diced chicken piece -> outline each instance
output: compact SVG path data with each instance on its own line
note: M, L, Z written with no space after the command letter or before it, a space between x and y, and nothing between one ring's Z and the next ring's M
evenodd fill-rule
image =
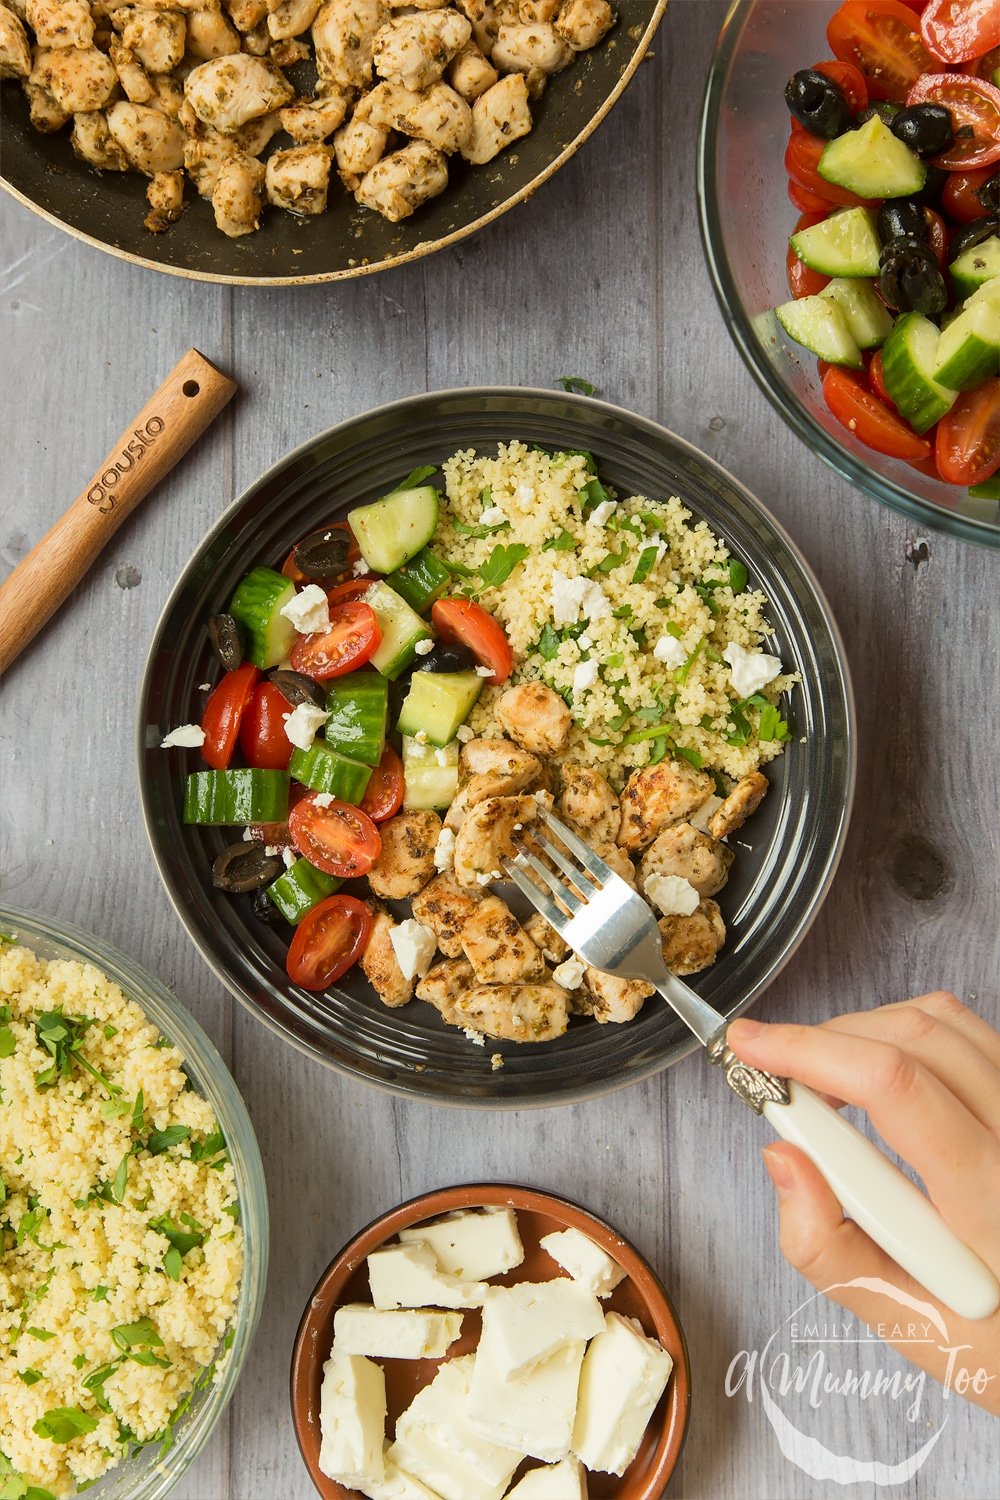
M558 13L563 0L519 0L517 8L517 17L520 22L525 24L553 22Z
M364 175L355 192L356 199L362 206L375 210L392 223L408 218L422 204L443 191L448 181L446 160L443 154L427 144L418 141L384 157Z
M714 813L709 822L709 831L715 839L722 839L734 832L757 810L767 793L769 784L766 777L760 772L751 772L743 777Z
M267 25L271 36L276 40L290 39L300 36L311 27L320 9L321 0L267 0L268 10Z
M109 55L127 99L132 103L145 104L154 97L154 89L149 76L136 55L115 36L110 43Z
M574 52L584 51L595 47L615 24L616 16L607 0L565 0L555 22L556 29Z
M470 808L489 797L507 796L539 786L544 778L544 764L535 756L502 738L477 738L464 743L459 758L460 787L445 817L445 826L457 831Z
M406 135L422 140L442 151L453 152L465 144L471 132L471 111L463 99L445 83L437 83L422 92L412 91L395 82L382 81L358 103L356 113L364 120L386 130L395 129Z
M541 953L502 899L494 895L487 895L462 925L461 944L466 957L472 965L479 983L504 984L543 978L544 970Z
M178 64L184 55L187 35L187 23L183 15L155 11L144 6L123 8L115 13L114 22L123 43L138 59L149 73L170 73Z
M269 55L273 42L265 21L251 31L242 34L242 46L244 54L265 59Z
M554 26L543 23L527 25L519 23L501 25L492 52L492 59L495 66L503 72L513 71L526 73L536 68L547 75L564 69L572 60L573 52Z
M726 846L699 831L686 821L672 825L661 832L642 856L639 873L642 887L650 876L674 876L687 880L703 897L715 895L726 883L734 855Z
M201 62L240 52L242 43L238 30L220 10L208 8L190 13L187 19L187 52Z
M476 99L472 107L473 129L470 143L462 153L466 160L475 165L485 164L518 139L531 132L532 126L527 84L521 73L510 73Z
M212 194L216 226L229 237L236 238L258 229L263 205L263 188L265 169L261 163L238 148L234 148L234 153L222 164Z
M454 90L470 103L495 84L499 75L475 41L470 40L449 64L447 71L448 80Z
M610 784L601 773L588 767L567 763L560 768L562 787L557 803L558 813L588 841L612 842L617 838L621 816L618 798Z
M546 958L556 965L564 961L571 953L570 947L540 912L534 912L524 924L524 930Z
M212 0L142 0L143 8L155 11L163 11L189 13L205 7L206 3L212 3ZM114 11L120 8L117 4L109 3L108 10Z
M414 979L405 977L398 963L391 939L391 933L398 925L386 910L372 903L373 923L368 943L361 958L362 970L383 1003L390 1008L398 1008L409 1002L413 995Z
M309 45L300 38L287 38L272 43L268 50L267 55L270 60L280 68L285 69L310 58L311 54Z
M102 170L125 172L131 170L131 165L126 154L110 134L106 117L101 111L74 114L71 141L74 152L89 165Z
M588 966L584 973L584 986L591 1003L583 1002L588 1012L600 1024L629 1022L640 1011L646 999L655 992L655 987L645 980L620 978Z
M47 88L34 82L30 77L22 81L22 87L28 100L30 121L35 130L44 134L54 133L62 129L73 118L73 114L61 106Z
M0 6L0 78L28 77L32 70L31 51L22 21L6 6Z
M111 62L97 48L81 49L68 48L48 49L37 48L35 52L30 82L46 90L67 115L101 109L111 99L118 82L117 75Z
M177 119L185 102L182 85L172 77L161 75L154 75L150 80L153 90L153 94L148 102L151 107L158 109L172 119Z
M327 0L316 16L312 30L317 70L320 79L350 90L364 89L371 83L374 38L390 14L382 0Z
M572 717L563 700L553 689L540 682L528 682L509 688L501 694L495 705L496 717L508 735L522 748L537 755L550 756L560 753L567 746Z
M471 35L471 23L451 8L392 19L378 31L374 39L373 62L375 70L381 77L398 82L410 89L418 91L437 81L450 61L469 40Z
M266 0L223 0L224 7L239 32L247 33L252 31L263 23L266 24L267 8Z
M89 49L94 43L94 24L90 5L83 0L25 0L24 17L34 33L37 46L41 48L66 48Z
M636 888L636 875L635 868L630 857L627 852L614 843L594 840L593 845L594 851L601 858L632 888Z
M199 124L199 134L185 137L183 152L184 167L200 196L211 199L223 166L239 148L232 139L203 126Z
M488 57L491 53L498 34L500 19L496 6L489 0L454 0L455 8L468 18L472 27L472 38L483 54Z
M177 221L184 209L184 175L181 169L169 172L157 173L152 179L147 189L147 198L151 209L144 221L145 227L155 233L164 232L169 225Z
M472 887L488 884L502 869L502 857L515 853L515 840L520 830L538 821L539 806L532 795L487 798L471 809L457 834L454 857L455 876L461 885Z
M331 152L321 145L310 145L275 152L268 160L266 166L266 191L269 202L296 214L305 216L322 213L326 211L331 163Z
M454 1023L455 1009L468 988L475 984L472 966L464 959L456 958L446 960L433 966L417 984L415 992L418 998L432 1005L446 1021Z
M663 941L663 955L666 966L674 975L683 976L698 972L712 965L725 940L725 926L718 904L710 899L703 899L696 910L689 915L668 915L660 919L658 925Z
M370 171L382 157L388 138L388 132L353 118L339 129L334 136L334 150L338 171L345 186L351 192L355 192L366 173Z
M450 0L387 0L388 7L392 11L404 10L407 14L419 11L434 10L444 8Z
M136 169L152 177L156 173L173 171L183 165L184 136L179 126L160 111L150 107L119 101L108 110L107 116L110 133Z
M452 1007L450 1018L453 1023L489 1036L520 1042L542 1042L552 1040L564 1034L569 1021L568 992L557 984L544 982L503 985L472 985Z
M279 112L276 111L268 115L249 121L232 134L231 139L250 156L259 156L271 139L280 129Z
M368 876L369 884L374 894L385 899L398 900L413 896L425 886L435 874L435 848L442 826L439 817L432 811L414 810L401 813L382 824L380 830L382 841L381 851Z
M184 82L185 95L202 121L227 134L233 133L246 123L277 110L291 101L295 92L278 68L266 60L240 54L210 60L195 67Z
M708 774L683 763L665 761L653 766L641 768L631 774L620 796L621 822L617 841L625 850L636 851L649 844L665 826L685 819L702 804L713 788L714 782Z
M437 875L412 898L412 911L415 918L434 932L440 949L448 958L459 959L462 954L461 932L465 922L474 913L479 900L460 885L451 874L442 873Z
M298 145L319 144L333 134L344 121L350 99L344 91L338 89L333 92L313 100L300 99L279 111L280 125Z

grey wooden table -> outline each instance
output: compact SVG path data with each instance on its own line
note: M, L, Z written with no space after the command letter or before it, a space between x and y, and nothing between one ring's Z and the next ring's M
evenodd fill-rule
M0 468L0 558L12 566L74 496L134 410L192 342L237 378L242 392L214 430L121 532L64 610L6 677L0 757L3 892L8 902L96 930L158 972L198 1016L229 1062L255 1121L271 1188L272 1266L262 1324L233 1405L201 1459L176 1491L179 1500L305 1500L313 1492L294 1443L286 1392L290 1346L305 1297L336 1248L379 1211L427 1187L476 1178L527 1182L572 1196L621 1226L651 1258L675 1299L690 1342L694 1391L690 1437L669 1492L686 1500L839 1496L842 1485L810 1479L784 1457L759 1405L723 1388L733 1356L760 1346L808 1294L779 1256L771 1192L757 1153L767 1133L736 1108L697 1057L645 1085L585 1105L541 1112L468 1114L390 1099L340 1078L280 1043L221 990L191 947L157 880L139 819L132 761L134 703L147 642L173 580L220 509L284 451L332 422L410 392L468 383L552 383L564 371L587 374L608 398L660 420L728 466L773 508L802 546L833 602L848 648L858 698L861 766L853 828L837 882L807 940L758 1008L762 1017L811 1020L946 985L997 1018L998 719L996 632L1000 555L921 530L839 483L782 425L750 379L724 329L702 260L692 179L699 93L724 6L673 0L651 59L589 146L534 199L478 238L408 269L339 286L297 290L222 289L143 272L81 245L6 199L0 206L0 358L4 399ZM940 1440L921 1469L892 1493L916 1500L977 1500L996 1493L996 1424L954 1398ZM894 1404L827 1399L814 1414L814 1432L834 1452L865 1444L888 1461L913 1451L912 1430ZM913 880L914 848L927 856L925 882ZM877 1493L868 1482L847 1486L850 1497ZM639 135L664 144L637 157Z

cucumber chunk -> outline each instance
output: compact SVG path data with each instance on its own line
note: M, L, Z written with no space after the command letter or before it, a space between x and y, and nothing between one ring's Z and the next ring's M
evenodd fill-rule
M284 771L265 769L228 769L190 773L186 782L183 812L183 821L187 824L211 826L257 823L285 822L288 811L289 774Z
M404 808L408 810L428 810L439 811L447 809L455 798L458 786L459 741L454 740L444 747L436 747L429 743L421 743L404 734L402 744L402 758L404 773Z
M289 766L290 777L312 790L331 794L338 800L356 805L360 804L372 774L372 767L360 761L347 757L321 741L315 741L308 751L296 748L293 752Z
M360 670L326 683L326 707L328 718L324 728L324 742L345 756L374 767L379 763L384 749L388 712L388 680L376 671Z
M949 268L956 296L962 299L968 298L991 280L1000 276L1000 237L994 235L960 254Z
M886 123L876 113L859 128L845 133L828 143L821 154L817 168L819 175L828 181L868 199L907 197L919 192L925 186L927 171L924 162L894 135Z
M818 272L834 277L878 277L880 244L875 227L874 215L868 209L857 207L835 213L819 223L794 234L789 243L800 260Z
M940 383L955 390L969 390L1000 373L1000 304L985 300L968 306L942 333L937 352L938 362L935 377Z
M883 348L883 371L886 388L900 414L919 433L925 432L949 410L956 398L956 391L945 387L936 378L940 333L935 324L919 313L909 312L898 318Z
M970 497L976 499L996 500L1000 501L1000 472L990 478L976 485L970 486L968 492Z
M437 527L439 502L437 492L431 485L395 491L368 505L349 511L348 520L364 559L374 572L389 574L413 557L431 540Z
M863 279L833 278L819 295L836 303L844 314L850 333L859 347L864 350L881 347L893 327L893 318L875 291L873 283Z
M424 548L414 557L391 574L386 581L406 602L410 607L420 613L425 612L449 587L451 574L445 564L428 549Z
M229 612L243 628L247 642L246 657L257 666L265 670L275 666L286 659L296 638L296 628L279 613L295 595L295 586L289 579L267 567L255 567L238 585L229 604Z
M484 680L473 670L452 673L416 672L412 675L410 688L399 715L398 728L402 734L413 737L423 734L432 745L443 749L455 738L458 727L465 719L480 694Z
M289 923L295 925L322 900L336 892L343 882L338 878L329 875L315 867L303 858L299 859L266 889L268 897Z
M1000 275L997 275L982 285L968 297L965 303L965 308L985 302L1000 307Z
M373 583L365 592L362 599L375 611L382 637L379 646L368 660L386 679L395 680L415 659L417 642L434 637L430 626L385 582L380 580Z
M864 367L860 349L850 330L844 311L835 301L816 295L790 301L776 308L775 317L791 338L829 363L859 369Z

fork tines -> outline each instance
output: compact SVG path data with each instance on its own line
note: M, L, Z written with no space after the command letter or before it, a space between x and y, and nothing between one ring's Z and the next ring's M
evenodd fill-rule
M508 874L521 891L552 924L556 925L577 914L615 872L574 832L552 814L543 810L541 818L561 845L575 855L583 870L536 825L525 831L516 853L504 861ZM548 865L554 865L566 878L568 885Z

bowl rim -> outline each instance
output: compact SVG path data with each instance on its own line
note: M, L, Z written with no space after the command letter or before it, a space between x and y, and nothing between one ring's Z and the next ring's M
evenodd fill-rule
M751 987L731 1013L730 1020L744 1013L777 978L803 943L827 897L844 852L856 790L858 753L856 704L845 645L830 604L802 550L767 506L725 467L684 438L650 418L598 398L528 386L468 386L417 393L352 415L300 442L249 483L202 536L171 589L153 629L142 670L134 725L135 767L141 814L154 865L170 902L191 942L212 972L245 1009L283 1041L337 1073L390 1096L423 1098L438 1106L471 1110L494 1109L510 1110L539 1109L578 1102L652 1077L698 1050L700 1044L692 1034L682 1039L668 1060L661 1059L630 1078L627 1083L589 1087L554 1098L515 1095L489 1099L421 1094L394 1082L373 1078L367 1073L322 1054L253 1003L212 948L190 925L186 908L167 873L166 860L156 841L154 809L145 771L145 704L161 637L200 557L223 534L258 489L269 485L311 453L318 444L335 441L359 423L376 417L389 419L418 403L463 400L542 402L561 401L589 409L672 444L677 451L717 475L750 501L794 558L804 577L834 645L848 731L845 740L846 787L821 882L817 884L808 910L784 952L773 963L764 979Z
M688 1431L691 1401L691 1361L685 1333L672 1299L650 1261L615 1227L574 1200L524 1183L471 1182L435 1189L413 1196L372 1220L335 1253L307 1298L294 1338L289 1370L289 1392L293 1423L300 1455L314 1485L322 1495L314 1470L315 1431L309 1428L310 1411L308 1384L320 1356L307 1345L312 1326L325 1318L331 1301L335 1306L345 1281L355 1273L361 1260L401 1229L456 1209L509 1206L516 1210L550 1213L568 1226L581 1228L618 1262L639 1291L661 1343L664 1330L671 1336L673 1365L669 1382L667 1404L644 1500L659 1500L679 1461Z
M715 175L722 98L736 49L754 8L761 0L731 0L711 61L703 95L697 148L696 185L702 246L713 288L728 332L765 397L799 439L843 480L912 520L962 540L1000 548L1000 525L952 512L918 496L859 461L831 437L797 400L787 399L770 378L759 353L759 341L744 310L723 244Z
M296 276L244 276L200 271L152 260L112 245L65 221L37 204L0 174L0 186L12 197L51 225L68 233L78 240L134 265L184 279L226 285L277 287L312 285L353 279L406 265L454 245L491 224L512 208L528 199L562 167L591 136L617 102L645 57L665 12L669 0L654 0L653 10L641 35L635 42L633 54L608 95L584 126L540 172L501 203L463 226L438 239L431 240L372 264L361 264L334 271Z
M259 1323L266 1295L270 1230L266 1175L252 1119L230 1069L199 1021L155 973L108 941L71 923L4 904L0 909L0 924L29 947L39 942L64 951L100 970L138 1004L149 1020L170 1037L196 1075L195 1083L216 1112L235 1118L235 1131L225 1119L226 1140L236 1179L241 1211L252 1203L252 1211L240 1213L244 1233L243 1266L237 1305L230 1324L234 1336L229 1348L215 1355L218 1378L206 1387L206 1395L191 1422L169 1451L146 1470L133 1491L136 1500L162 1500L200 1455L235 1393ZM107 1471L106 1480L127 1468L128 1460Z

